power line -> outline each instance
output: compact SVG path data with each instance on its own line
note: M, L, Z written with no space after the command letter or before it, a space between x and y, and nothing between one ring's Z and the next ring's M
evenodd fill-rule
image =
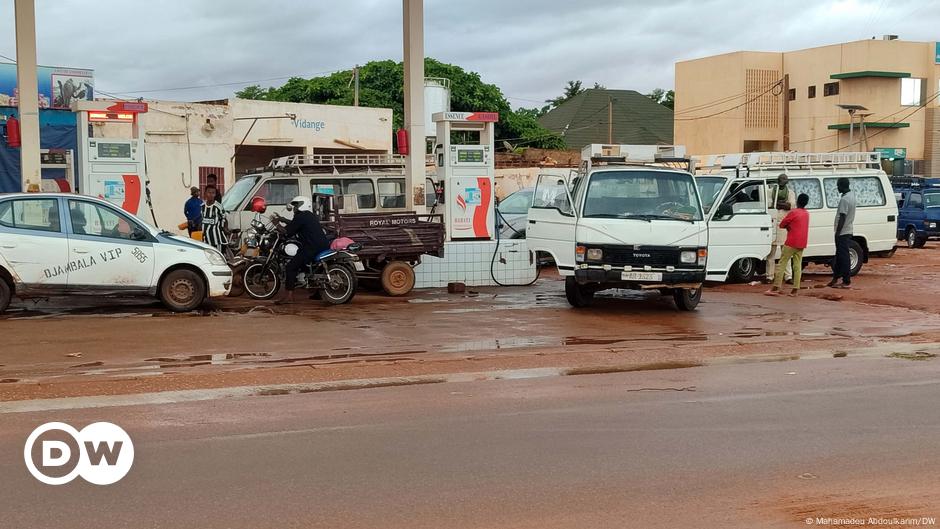
M707 115L688 118L683 118L675 119L675 121L690 121L709 118L738 109L758 99L776 88L781 87L784 80L780 79L765 90L752 98L747 100L740 104L730 108ZM775 94L773 95L777 96L780 94Z
M898 120L894 122L894 124L903 122L921 110L927 107L928 104L939 97L940 97L940 91L938 91L916 108ZM873 138L890 130L893 127L887 127L874 133L867 137L867 139ZM838 152L843 150L852 146L851 144L828 152ZM895 114L900 113L900 111L895 113Z
M693 106L686 108L681 111L674 114L676 116L685 114L726 103L738 98L743 97L751 93L755 93L767 87L772 87L781 82L778 80L767 85L748 90L734 95L724 97L720 99L711 102Z
M187 90L228 86L259 83L288 79L304 76L296 74L294 75L282 76L263 79L240 81L221 83L175 87L162 88L156 89L130 90L115 90L114 92L120 94L137 94L159 92ZM331 70L311 73L307 77L313 77L326 74L330 74L345 71L345 68Z

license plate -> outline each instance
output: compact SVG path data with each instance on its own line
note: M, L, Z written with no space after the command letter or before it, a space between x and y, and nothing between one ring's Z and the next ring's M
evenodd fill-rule
M663 276L661 272L622 272L621 279L627 281L662 281Z
M364 266L361 262L357 261L355 263L354 261L354 266L356 270L356 271L360 271L360 272L365 270Z

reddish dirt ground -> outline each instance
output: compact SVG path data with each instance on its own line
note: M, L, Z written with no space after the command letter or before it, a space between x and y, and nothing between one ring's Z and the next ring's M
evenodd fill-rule
M612 293L587 310L568 307L559 278L548 273L533 287L481 288L454 295L438 290L421 291L402 299L361 292L349 306L331 307L314 300L283 307L242 297L213 302L199 314L171 315L154 302L72 299L16 304L0 321L4 345L0 351L0 401L246 385L303 382L540 367L624 368L665 363L696 363L723 356L820 354L890 343L923 343L939 341L940 243L917 250L900 249L893 258L872 258L856 279L852 291L821 288L828 279L826 267L809 267L801 297L763 297L764 285L710 285L696 313L679 313L669 301L632 293Z

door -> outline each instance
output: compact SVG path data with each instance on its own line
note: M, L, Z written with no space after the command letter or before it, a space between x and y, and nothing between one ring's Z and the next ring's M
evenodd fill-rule
M767 209L766 194L766 187L762 181L729 181L710 213L709 226L709 242L706 280L725 281L733 264L742 259L764 260L769 252L773 241L773 220Z
M560 272L573 272L575 264L575 252L577 219L568 187L564 179L553 175L539 175L527 220L526 235L529 250L546 252L552 255Z
M116 208L96 202L79 199L68 199L69 243L69 288L87 288L91 290L122 291L148 290L153 283L154 263L153 237L138 222Z
M67 285L69 256L68 249L68 241L64 233L60 209L60 200L55 197L37 198L10 199L0 202L0 254L21 282L31 289L55 288L63 288Z
M919 191L912 191L909 196L908 203L905 212L905 218L907 226L904 231L906 232L912 225L921 237L924 233L924 227L925 213L923 201L923 194ZM857 207L856 212L859 211Z

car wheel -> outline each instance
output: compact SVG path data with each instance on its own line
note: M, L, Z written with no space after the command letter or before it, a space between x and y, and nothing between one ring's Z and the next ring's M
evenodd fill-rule
M8 307L11 301L12 297L13 290L9 283L4 278L0 277L0 313L3 313Z
M908 228L905 239L908 247L911 248L916 248L916 243L917 238L916 236L916 232L914 228Z
M851 276L857 275L862 269L864 252L860 244L853 240L849 242L849 259Z
M179 269L171 272L165 276L160 286L160 296L163 303L171 310L175 312L189 312L200 306L205 298L207 288L204 280L199 274L191 270Z
M407 263L400 261L392 261L383 268L381 275L381 282L383 290L390 296L402 296L407 294L414 288L415 282L415 274L413 268Z
M701 300L702 288L696 289L675 289L673 292L674 301L678 309L682 311L694 311Z
M572 307L579 308L587 307L593 302L594 292L586 285L579 284L574 277L568 276L565 281L565 292L567 300Z
M729 273L729 277L732 282L745 283L752 281L756 274L757 270L757 260L752 258L741 258L733 264Z

